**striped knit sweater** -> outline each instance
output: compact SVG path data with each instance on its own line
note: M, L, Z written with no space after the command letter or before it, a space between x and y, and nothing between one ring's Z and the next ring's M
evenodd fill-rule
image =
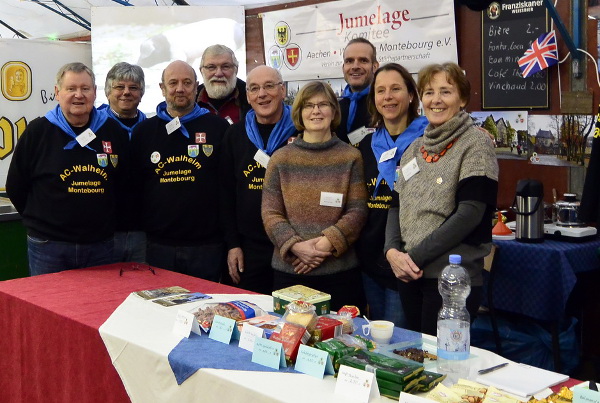
M359 151L344 143L335 136L323 143L306 143L301 135L293 143L275 152L269 162L263 185L262 216L266 231L275 247L272 263L273 269L294 274L292 263L295 258L290 249L295 243L325 235L334 247L333 254L307 275L327 275L355 268L358 264L352 245L358 237L367 217L367 193L363 175L363 162ZM320 204L322 192L328 192L342 195L341 207L324 206Z

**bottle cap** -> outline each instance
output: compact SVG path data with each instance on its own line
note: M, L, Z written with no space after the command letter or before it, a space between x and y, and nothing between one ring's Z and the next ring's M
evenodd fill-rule
M453 254L451 255L449 255L449 263L452 264L460 264L462 260L461 255Z

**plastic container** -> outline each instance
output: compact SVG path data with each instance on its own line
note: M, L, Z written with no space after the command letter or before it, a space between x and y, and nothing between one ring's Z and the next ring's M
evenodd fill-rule
M463 372L469 369L462 365L469 357L470 349L470 316L466 308L466 300L471 291L470 278L466 270L461 265L461 255L449 255L449 265L444 268L438 280L438 289L443 300L443 305L438 314L437 329L437 345L438 369L444 374Z
M312 331L314 329L318 319L315 306L309 303L298 300L297 301L293 301L287 305L284 315L281 317L284 321L300 325Z

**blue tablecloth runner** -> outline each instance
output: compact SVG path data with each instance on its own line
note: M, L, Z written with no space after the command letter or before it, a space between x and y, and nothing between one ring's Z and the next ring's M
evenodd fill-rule
M563 242L554 240L546 240L542 243L523 243L512 240L510 241L493 241L500 248L495 256L494 269L496 273L493 294L495 308L528 316L539 320L553 321L562 319L569 296L574 287L577 280L576 273L600 269L600 258L597 253L600 246L600 240L578 243Z
M168 354L168 360L179 386L199 369L204 368L271 372L297 372L291 367L283 368L278 371L252 362L252 353L238 347L238 340L233 341L228 345L211 339L204 332L201 337L193 333L189 338L185 338ZM398 328L395 328L391 342L393 344L416 339L421 337L420 333ZM355 323L357 330L355 334L362 334L362 325L366 323L364 319L356 318Z

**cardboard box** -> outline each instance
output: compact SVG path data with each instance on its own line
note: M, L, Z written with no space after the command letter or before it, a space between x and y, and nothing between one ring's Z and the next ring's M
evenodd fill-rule
M282 343L286 357L287 363L294 363L297 356L300 344L306 344L310 337L310 335L303 326L290 323L285 323L279 333L273 333L270 338L270 340Z
M315 330L314 330L312 335L311 342L313 344L317 342L330 339L342 335L343 325L342 321L321 316L318 319Z
M330 313L330 303L331 297L329 294L300 285L293 286L272 292L273 300L273 306L274 312L283 315L285 312L285 308L291 301L300 300L316 305L316 315L324 315Z

